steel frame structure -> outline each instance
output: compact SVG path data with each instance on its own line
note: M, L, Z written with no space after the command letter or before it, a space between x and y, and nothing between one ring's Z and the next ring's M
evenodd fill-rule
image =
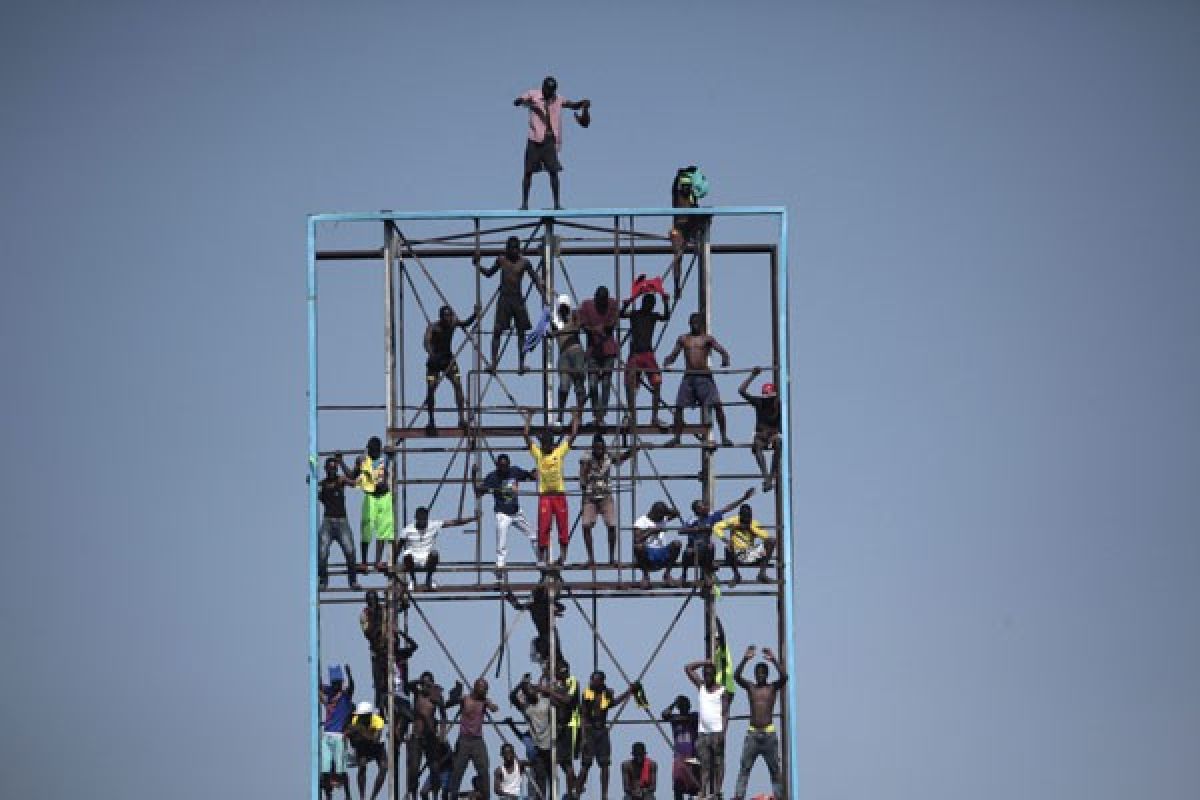
M711 330L713 254L762 255L769 259L772 323L771 360L784 413L775 509L776 579L770 584L724 590L722 597L769 596L776 598L778 653L790 673L795 663L795 632L791 590L794 540L790 491L790 395L788 335L787 212L783 207L756 207L624 208L517 211L380 212L313 214L307 220L308 448L312 477L309 494L308 664L310 697L311 797L319 799L320 659L320 606L362 602L347 590L318 591L318 462L325 455L357 451L357 447L321 448L318 434L321 414L384 410L387 422L387 447L398 465L391 473L397 533L409 517L409 486L460 486L459 517L471 483L470 465L479 470L494 441L522 437L521 425L486 425L487 419L512 413L516 401L503 379L516 370L485 369L483 317L497 299L494 291L488 300L475 270L475 307L484 309L455 355L470 346L472 359L464 390L469 430L441 428L432 444L418 442L433 437L414 425L424 403L408 403L403 333L409 296L429 321L413 276L423 274L442 303L448 303L425 261L497 256L504 248L484 238L501 232L522 235L525 253L536 243L540 257L538 270L549 298L555 294L557 277L571 283L566 256L612 256L613 301L621 298L625 265L632 281L638 256L673 255L667 236L637 230L638 220L690 216L705 217L704 232L675 266L674 302L695 272L697 309ZM318 393L318 268L345 266L357 262L384 268L383 319L385 403L323 406ZM394 564L382 588L386 603L387 681L392 679L394 624L407 624L411 608L421 620L462 682L471 682L422 607L427 603L497 601L502 588L526 593L534 588L535 563L509 563L502 586L485 579L481 499L471 492L476 521L474 561L440 563L438 572L475 579L412 595ZM682 604L637 678L646 675L691 601L699 596L704 605L706 653L713 656L715 595L711 587L630 589L624 572L635 566L625 561L619 545L617 566L562 567L561 591L591 629L593 666L602 649L626 681L634 680L602 636L599 623L600 602L632 597L682 598ZM759 478L758 474L717 473L711 446L691 445L700 459L699 473L661 473L653 461L657 447L640 441L650 426L618 427L606 431L643 447L626 476L624 464L613 468L630 498L627 506L616 492L619 532L633 530L621 522L637 504L637 485L655 480L670 497L669 483L681 481L700 482L703 499L712 504L719 480ZM777 240L764 243L720 243L709 241L710 224L728 217L762 217L778 223ZM799 775L794 749L797 708L795 680L788 680L780 710L783 779L786 797L798 797ZM381 246L367 249L318 249L321 226L342 223L380 227ZM542 382L542 424L549 425L555 406L549 336L538 368ZM410 239L401 226L418 222L462 223L467 229L426 239ZM408 474L410 459L420 454L446 454L450 459L440 477ZM495 664L525 611L502 628L503 637L481 674ZM563 243L563 231L610 235L610 242ZM400 758L392 758L389 800L402 796ZM707 414L700 424L685 427L698 438L714 436ZM614 381L615 411L619 420L625 408L621 381ZM485 404L493 382L509 403ZM394 694L388 686L388 737L392 738ZM611 724L659 724L654 720L621 720L622 705ZM552 622L549 652L553 671L557 632ZM643 457L651 468L650 474L637 472ZM714 369L716 373L747 373L749 369ZM462 454L461 476L450 474ZM580 571L590 572L590 580L573 580ZM391 753L399 753L398 742L390 741ZM449 447L438 443L448 437L456 441Z

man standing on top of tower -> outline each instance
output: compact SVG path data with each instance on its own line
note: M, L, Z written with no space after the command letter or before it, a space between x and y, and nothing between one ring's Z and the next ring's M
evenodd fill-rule
M458 328L466 330L475 322L479 309L475 309L467 319L461 321L450 306L444 305L439 310L438 319L428 325L424 337L424 347L427 353L426 370L427 391L425 404L428 410L429 421L425 431L430 435L435 435L437 431L434 416L435 391L443 375L451 382L454 392L459 427L466 431L467 423L464 414L464 403L459 368L454 357L452 342L454 331Z
M704 331L704 318L699 312L689 315L689 333L679 336L674 348L664 361L663 367L670 367L682 350L686 369L679 387L674 414L674 437L665 444L673 447L680 444L684 409L690 407L711 408L719 429L722 445L728 447L733 445L726 432L726 420L719 393L708 362L710 352L715 351L722 355L722 368L730 366L730 357L724 347L712 336Z
M375 557L377 570L384 571L383 551L384 543L392 544L394 537L394 521L390 477L391 455L383 453L380 437L374 436L368 440L365 453L357 458L354 468L349 475L364 494L361 512L361 562L365 571L367 567L367 555L370 542L374 539L376 543Z
M761 397L749 394L749 385L763 370L756 366L739 387L740 396L751 405L755 412L755 431L751 447L754 456L763 478L763 492L771 491L777 482L780 457L781 406L774 383L763 383ZM769 472L766 464L764 451L769 449L773 451L771 466Z
M529 129L525 152L521 210L527 210L533 172L544 169L549 175L555 209L561 209L559 173L562 169L559 157L563 139L561 118L563 109L582 110L582 114L575 116L581 126L586 127L590 124L590 100L568 101L557 94L557 81L553 76L546 76L540 89L530 89L513 100L513 106L523 106L529 109Z
M521 254L521 238L511 235L507 240L504 255L498 256L492 268L484 268L477 257L474 263L482 275L489 278L501 272L500 284L495 314L489 371L494 374L499 365L501 337L515 325L518 333L517 349L518 355L518 370L521 375L526 371L524 339L531 326L522 288L523 278L527 273L539 292L545 299L545 287L535 272L532 263Z

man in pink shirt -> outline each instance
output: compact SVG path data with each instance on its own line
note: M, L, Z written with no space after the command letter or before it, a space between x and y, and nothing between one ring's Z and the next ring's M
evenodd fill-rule
M585 127L590 123L590 101L586 98L579 101L570 101L556 95L557 81L551 76L546 76L540 90L530 89L514 100L514 106L526 106L529 110L529 131L525 154L521 210L527 210L533 172L544 169L549 174L555 209L561 209L559 173L562 169L558 156L562 143L562 109L583 109L583 115L576 115L576 119Z

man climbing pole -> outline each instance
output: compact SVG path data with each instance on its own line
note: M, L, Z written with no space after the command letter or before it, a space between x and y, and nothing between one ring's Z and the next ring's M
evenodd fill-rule
M557 94L557 80L548 75L543 81L540 89L531 89L518 96L513 102L514 106L529 108L529 129L525 152L521 210L527 210L533 173L544 169L549 176L555 209L561 209L559 173L562 169L559 157L563 139L561 117L563 109L581 110L583 114L577 114L576 119L583 128L590 124L590 100L568 101Z
M459 369L454 356L452 340L456 328L468 329L476 320L479 309L475 309L467 319L460 320L452 308L447 305L440 308L438 320L429 324L424 335L424 347L427 353L426 370L427 391L425 404L428 410L428 424L425 432L431 436L437 433L434 415L435 391L443 375L450 381L454 391L459 427L466 431L467 423L464 414L464 401Z

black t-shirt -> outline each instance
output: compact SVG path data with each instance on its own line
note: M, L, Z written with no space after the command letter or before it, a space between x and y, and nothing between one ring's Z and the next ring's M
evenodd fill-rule
M346 518L345 487L340 478L332 482L325 480L320 483L319 499L324 508L324 516L332 518Z
M448 356L452 354L452 338L455 330L458 325L451 325L448 327L444 327L440 320L433 324L430 339L431 356L435 357L440 356Z
M779 430L781 421L781 410L778 397L752 397L748 400L755 410L756 428L765 428Z
M646 311L639 308L631 313L629 317L630 323L630 353L635 354L653 351L653 335L656 323L667 320L667 315L654 311Z

